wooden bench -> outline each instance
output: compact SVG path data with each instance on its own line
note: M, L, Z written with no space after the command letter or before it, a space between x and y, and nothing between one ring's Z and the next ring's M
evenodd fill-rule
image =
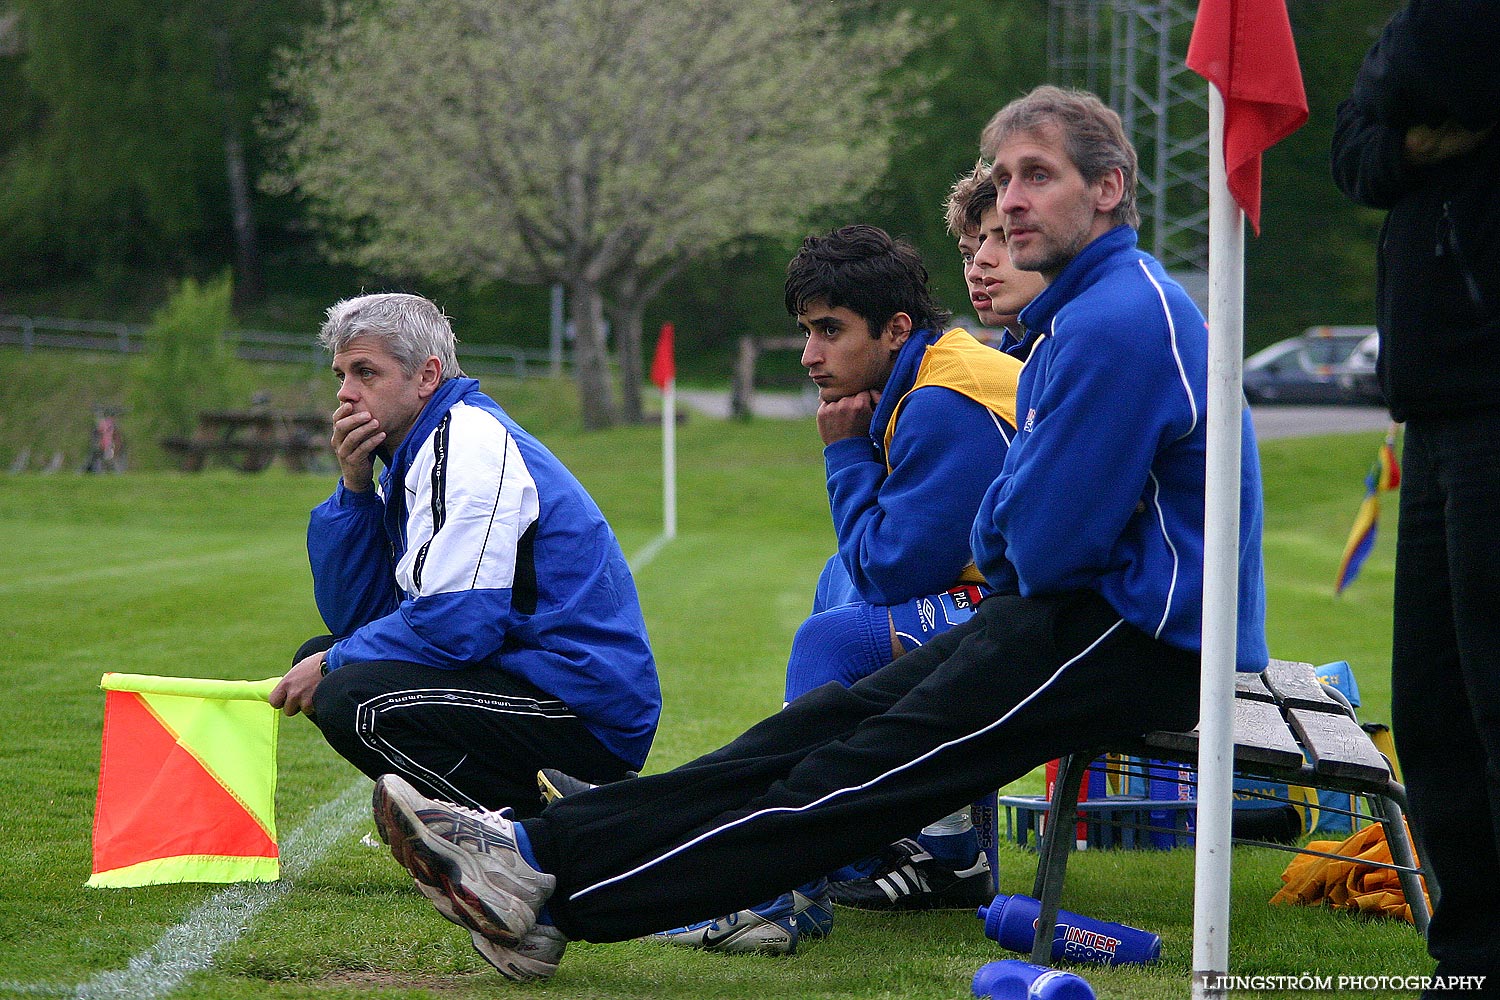
M1311 665L1274 659L1263 674L1237 674L1233 729L1235 775L1350 793L1363 797L1384 829L1403 891L1418 930L1425 934L1430 917L1413 843L1405 822L1406 794L1387 761L1356 720L1351 709L1319 683ZM1120 754L1150 760L1197 765L1199 732L1153 732L1132 741L1062 758L1038 851L1039 859L1033 895L1042 902L1030 960L1049 965L1068 858L1074 843L1079 791L1090 763L1104 754Z
M246 411L206 411L199 414L196 428L190 437L169 437L162 440L162 447L178 456L179 466L187 472L201 471L211 458L222 458L243 472L263 471L279 456L292 471L306 471L318 456L330 453L329 437L331 424L329 417L309 414L292 414L268 410Z

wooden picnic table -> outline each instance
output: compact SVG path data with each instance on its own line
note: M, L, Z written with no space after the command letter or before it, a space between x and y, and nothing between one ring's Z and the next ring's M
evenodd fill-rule
M177 455L182 470L192 472L201 471L211 458L220 458L244 472L264 471L279 455L289 470L305 471L319 454L330 453L331 422L329 416L317 414L298 414L268 409L203 411L199 414L196 427L191 437L169 437L162 441L163 447Z

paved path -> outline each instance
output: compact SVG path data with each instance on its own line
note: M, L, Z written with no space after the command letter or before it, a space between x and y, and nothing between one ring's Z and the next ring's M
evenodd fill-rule
M1389 426L1390 416L1384 408L1375 406L1252 406L1252 416L1258 440L1330 434L1355 433L1367 431L1383 431Z
M1292 437L1384 430L1389 425L1389 416L1383 408L1374 406L1259 406L1251 408L1258 439L1265 440ZM785 392L756 392L752 404L754 416L775 419L800 419L813 415L817 405L816 394L810 391L804 394ZM726 391L678 389L678 398L683 406L709 417L724 418L729 417L729 395Z
M788 392L754 392L752 399L753 416L777 419L796 419L812 416L817 408L817 398L815 390L803 394ZM677 394L679 402L686 407L710 417L726 418L730 416L728 391L684 389L679 387Z

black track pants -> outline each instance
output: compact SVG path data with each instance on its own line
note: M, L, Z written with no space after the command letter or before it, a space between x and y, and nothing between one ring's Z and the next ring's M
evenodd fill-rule
M559 879L548 909L559 928L571 938L600 941L625 939L749 907L861 857L1066 753L1153 730L1192 728L1198 713L1199 654L1170 648L1126 624L1096 595L1081 592L1053 598L990 597L973 619L847 688L833 682L815 689L722 748L671 771L571 796L524 824L540 864Z
M399 773L426 795L471 806L514 808L519 816L533 815L542 808L535 775L540 767L555 767L596 784L622 779L630 767L607 750L564 703L522 679L485 666L453 671L400 662L375 661L348 664L322 678L314 695L314 721L334 749L372 779L387 773ZM298 652L298 659L331 645L332 636L312 640Z
M1440 891L1428 934L1428 948L1440 975L1487 975L1487 995L1500 995L1500 919L1496 913L1495 889L1500 885L1500 518L1500 414L1486 412L1450 417L1414 417L1407 422L1397 544L1393 640L1392 727L1409 797L1410 815L1424 864Z

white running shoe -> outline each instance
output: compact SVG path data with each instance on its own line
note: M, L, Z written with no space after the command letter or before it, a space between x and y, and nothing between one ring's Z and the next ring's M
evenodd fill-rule
M451 900L445 892L416 881L417 888L445 918L469 930L475 950L504 977L518 983L548 979L555 973L569 941L556 927L538 923L512 947L488 939L476 930L470 929L460 917Z
M795 952L799 938L793 893L785 893L769 903L740 911L718 919L700 922L654 934L652 938L675 945L709 951L787 955Z
M508 810L483 811L425 797L398 775L386 774L376 782L372 803L376 827L397 861L417 880L420 889L449 918L497 944L514 949L536 925L538 914L556 886L556 878L531 867L520 854ZM434 892L447 899L449 906L437 905Z
M474 946L477 952L503 976L518 983L549 979L556 971L569 940L555 927L547 924L537 924L514 946L506 946L489 940L477 931L471 931Z

